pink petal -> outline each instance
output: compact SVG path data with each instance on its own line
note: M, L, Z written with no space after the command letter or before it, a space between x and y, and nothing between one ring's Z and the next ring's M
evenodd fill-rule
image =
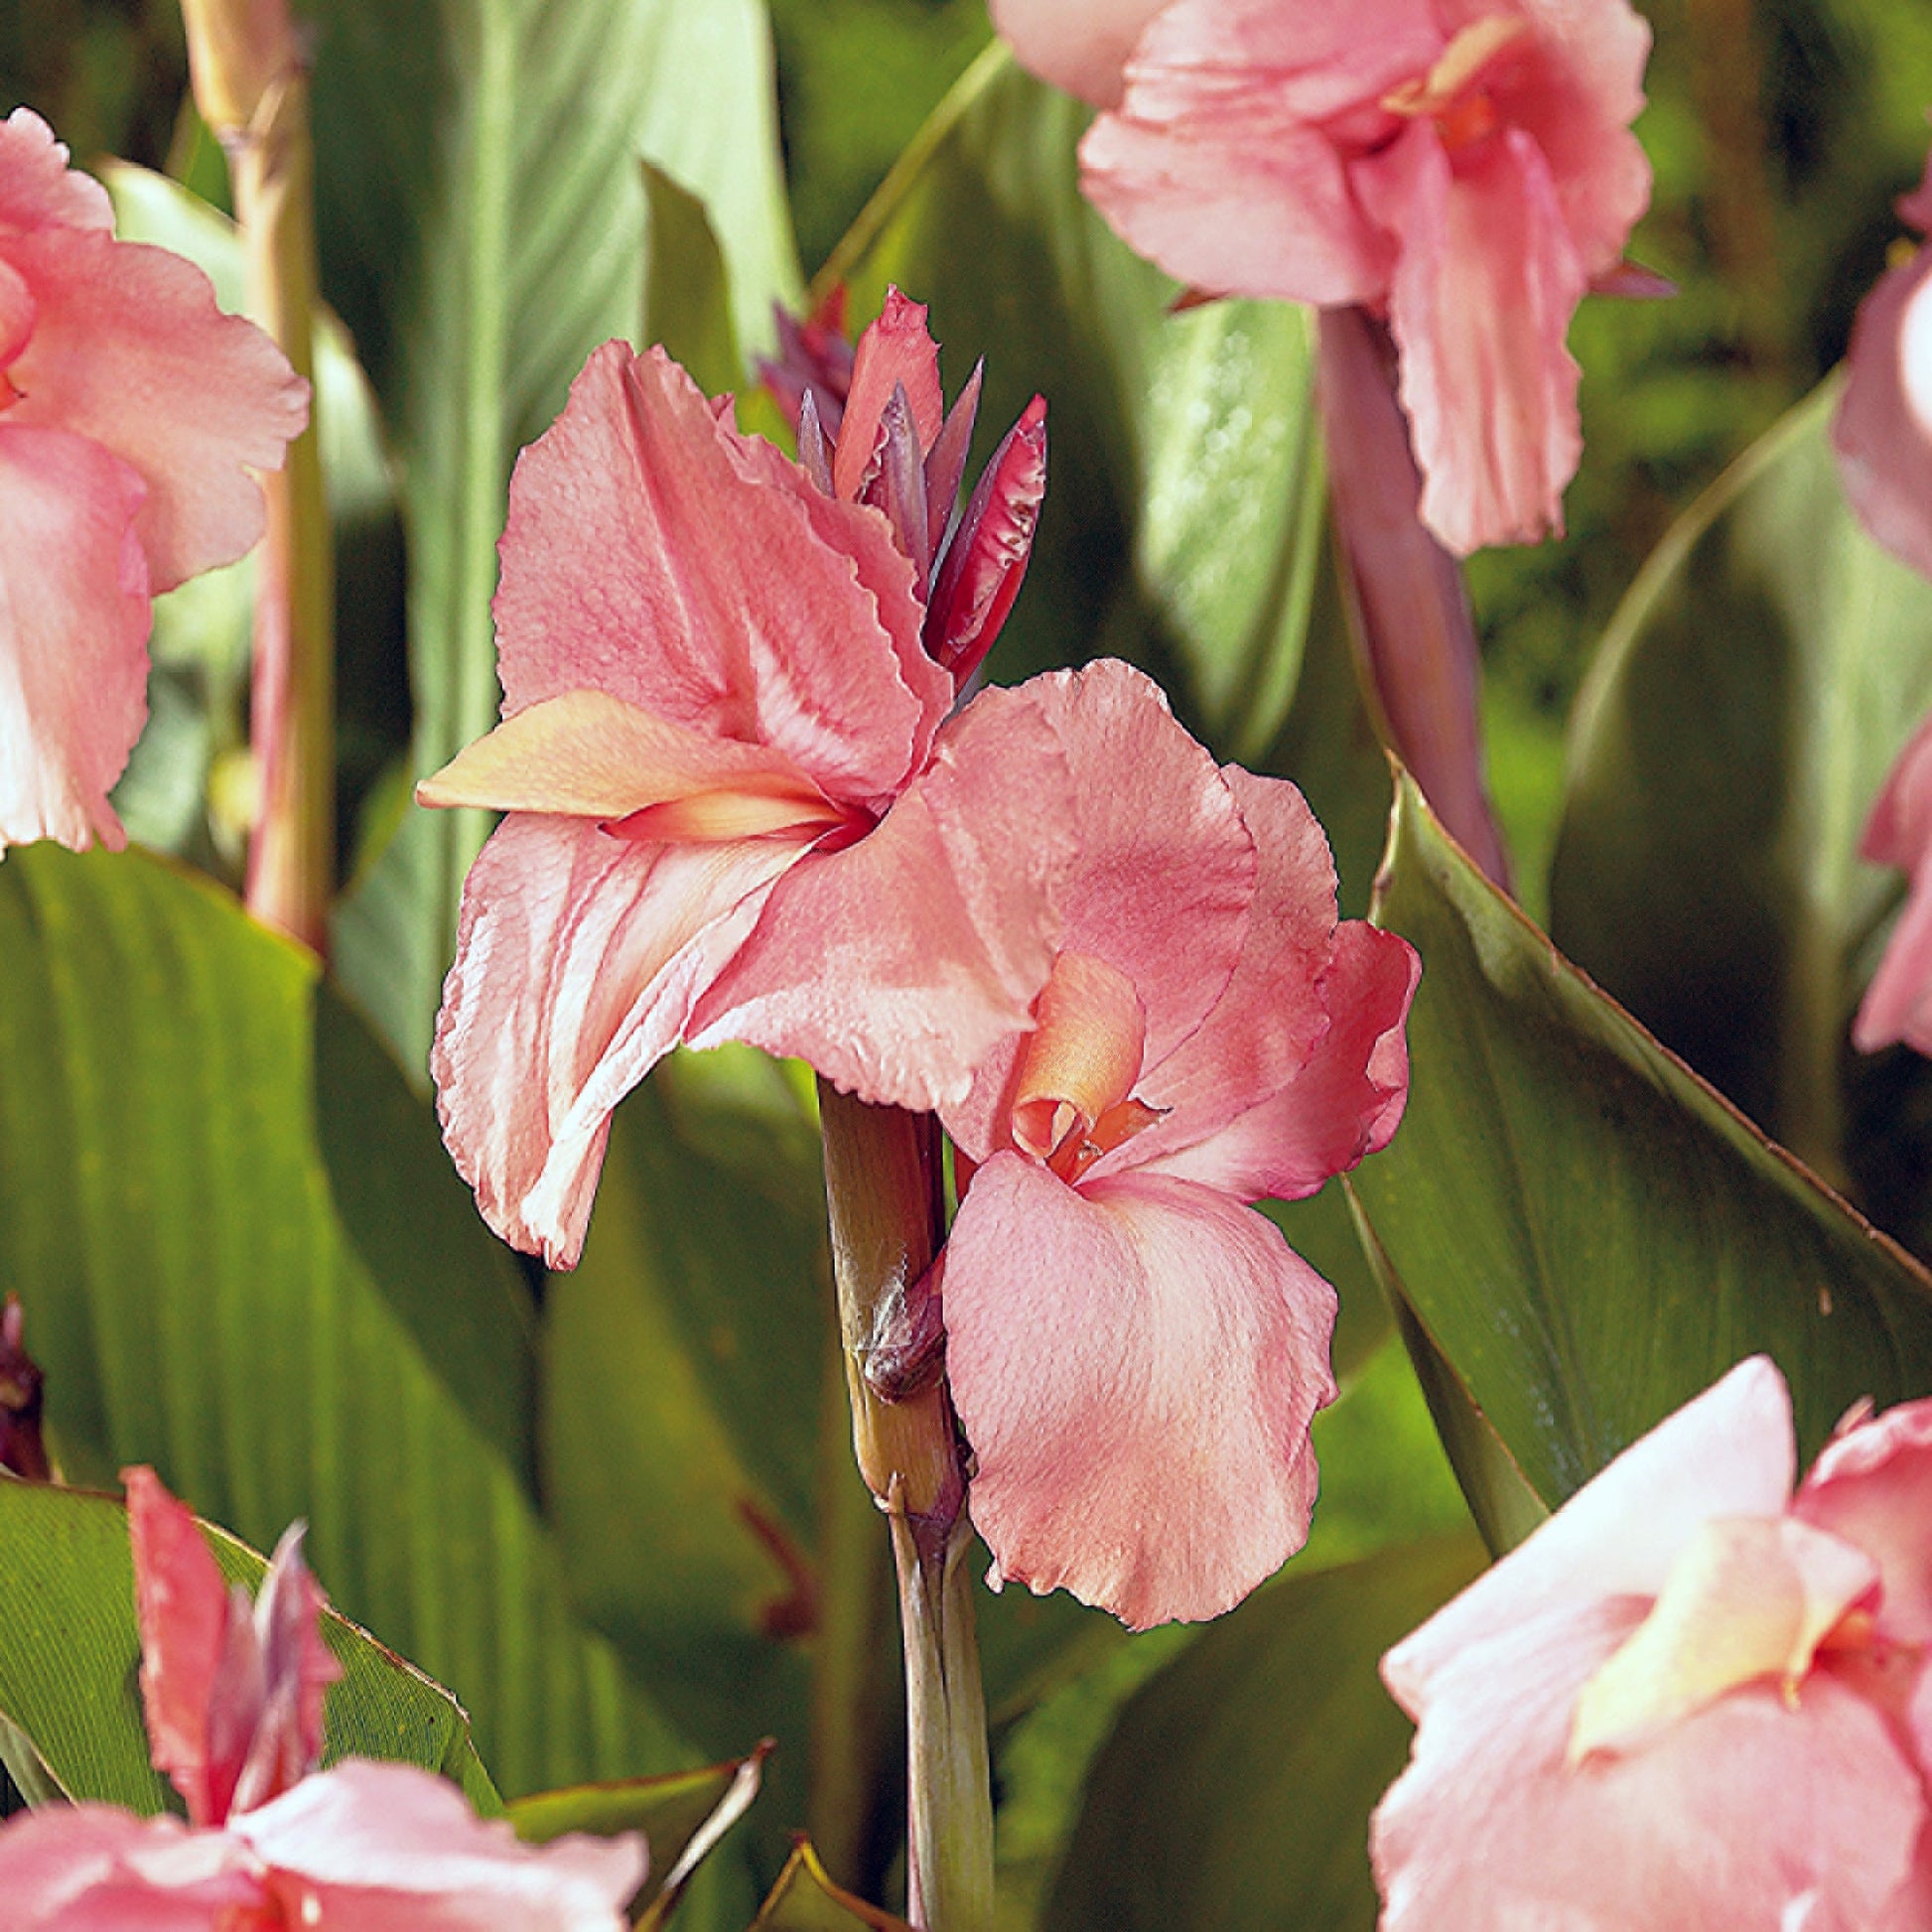
M31 288L38 314L32 339L7 373L22 393L8 420L67 429L100 444L138 472L150 490L137 523L156 592L243 554L261 534L265 515L259 487L248 470L279 470L286 445L306 423L308 389L269 339L250 323L217 310L211 286L200 269L164 249L118 241L94 231L48 230L0 239L0 254Z
M137 474L109 452L66 431L25 427L10 417L0 422L0 524L9 534L0 566L0 848L49 836L77 851L97 839L116 850L126 838L106 795L121 772L146 717L148 574L135 526L145 491Z
M1199 1024L1227 987L1246 934L1259 861L1230 787L1208 754L1173 720L1159 686L1119 660L1101 659L1078 671L1043 674L1021 688L1063 746L1071 786L1072 810L1048 794L1039 800L1020 841L1076 836L1075 856L1062 897L1058 947L1100 958L1130 979L1147 1015L1146 1064L1158 1067ZM970 1094L945 1103L947 1132L976 1160L1002 1145L1017 1036L980 1061Z
M1491 880L1508 889L1508 859L1484 781L1479 704L1479 657L1472 615L1459 568L1419 519L1421 483L1396 395L1394 354L1385 330L1361 309L1323 310L1318 319L1318 382L1334 526L1358 621L1356 631L1392 747L1422 786L1436 812Z
M249 1810L278 1796L316 1768L322 1756L326 1693L343 1675L343 1668L321 1635L321 1617L328 1600L302 1557L303 1525L292 1525L278 1542L255 1601L250 1627L262 1665L263 1701L234 1789L232 1810Z
M1166 0L990 0L994 29L1011 45L1021 65L1036 75L1103 108L1118 103L1123 85L1123 69L1145 26L1163 6Z
M1852 1035L1856 1048L1866 1053L1902 1038L1922 1052L1932 1053L1932 718L1921 724L1889 773L1864 830L1861 850L1867 860L1908 870L1913 880L1908 899L1855 1020Z
M608 1840L573 1834L541 1847L521 1845L507 1822L480 1820L455 1786L429 1772L403 1764L349 1760L304 1781L275 1802L236 1820L233 1829L277 1874L276 1890L286 1902L313 1897L317 1916L290 1915L289 1924L315 1925L319 1932L413 1932L432 1925L439 1932L624 1932L623 1909L643 1881L647 1857L635 1833Z
M1351 177L1370 214L1402 241L1390 292L1390 324L1401 354L1401 395L1424 483L1421 518L1451 552L1463 555L1490 544L1535 540L1562 527L1561 495L1581 456L1577 366L1564 343L1588 275L1565 222L1547 160L1527 134L1507 128L1479 150L1462 154L1454 171L1432 124L1417 122L1381 154L1354 164Z
M1415 1717L1433 1694L1433 1678L1473 1645L1527 1623L1547 1610L1573 1608L1611 1596L1655 1596L1684 1546L1703 1523L1718 1517L1779 1515L1789 1500L1796 1456L1789 1400L1783 1380L1767 1357L1747 1358L1622 1452L1524 1542L1384 1657L1383 1676L1395 1698Z
M1308 1424L1335 1392L1326 1357L1335 1297L1262 1217L1207 1188L1142 1173L1072 1188L1019 1155L1001 1152L977 1172L944 1253L943 1303L953 1396L979 1465L969 1493L973 1522L994 1553L997 1574L1042 1591L1061 1586L1135 1626L1219 1615L1261 1582L1305 1541L1317 1480Z
M1145 1076L1138 1091L1166 1116L1096 1167L1096 1174L1145 1167L1199 1181L1245 1199L1302 1197L1388 1142L1400 1119L1407 1092L1406 1014L1421 967L1408 943L1355 920L1336 927L1333 862L1320 827L1294 786L1228 766L1223 772L1261 855L1261 871L1241 954L1227 989L1202 1024Z
M262 1868L243 1843L226 1832L193 1831L171 1816L145 1820L101 1804L35 1809L0 1824L0 1892L9 1932L210 1932L227 1924L250 1925L249 1914L269 1903Z
M236 1765L225 1766L219 1791L211 1788L207 1719L226 1645L230 1609L229 1592L193 1513L168 1492L151 1468L136 1465L123 1470L142 1650L141 1686L154 1765L169 1776L188 1803L191 1820L199 1825L218 1824L225 1816Z
M1378 303L1387 291L1396 253L1388 234L1363 212L1345 166L1351 154L1383 141L1396 122L1377 105L1396 84L1426 70L1448 39L1429 0L1368 0L1348 8L1280 5L1278 0L1175 0L1153 19L1136 51L1119 110L1100 117L1082 143L1083 186L1096 207L1130 245L1186 284L1213 292L1282 297L1322 305Z
M515 1246L542 1253L551 1267L571 1267L581 1250L612 1109L686 1031L694 1006L755 922L772 881L799 858L799 843L773 838L704 846L645 845L612 836L591 823L534 814L511 814L486 844L466 881L455 961L446 982L431 1062L446 1140L488 1224Z
M1411 1765L1378 1808L1370 1838L1387 1932L1492 1932L1497 1926L1564 1927L1566 1932L1647 1932L1653 1927L1730 1927L1742 1932L1786 1932L1789 1927L1904 1927L1887 1913L1910 1874L1925 1814L1925 1792L1880 1713L1828 1672L1814 1672L1791 1705L1772 1684L1736 1691L1628 1757L1592 1758L1571 1771L1563 1758L1576 1692L1642 1615L1642 1600L1623 1597L1568 1604L1503 1628L1446 1660L1431 1687Z
M940 432L945 412L936 347L926 326L926 306L910 301L896 288L889 288L881 315L859 336L850 388L845 402L833 468L835 494L848 500L857 497L872 464L884 414L896 387L905 390L920 453L931 446Z
M69 167L69 148L56 140L47 122L24 105L0 122L0 227L21 230L52 226L112 231L112 206L104 189L89 176Z
M1641 144L1628 129L1644 105L1642 82L1652 38L1647 23L1625 0L1519 0L1520 10L1530 23L1529 55L1516 85L1504 88L1497 104L1504 118L1531 137L1547 162L1565 224L1591 282L1616 270L1630 231L1648 207L1652 174Z
M814 853L774 888L754 934L700 1002L692 1024L692 1044L738 1039L808 1059L823 1075L870 1100L923 1110L964 1097L972 1071L1002 1039L1018 1040L1051 969L1060 885L1076 849L1072 789L1060 744L1031 684L1019 692L987 690L947 725L935 743L933 761L869 835L843 851Z
M1878 1562L1883 1591L1875 1613L1879 1637L1912 1646L1932 1643L1932 1400L1902 1403L1845 1432L1828 1445L1802 1483L1792 1506L1794 1514L1856 1546Z
M1833 423L1832 438L1849 501L1874 539L1924 576L1932 576L1932 249L1921 248L1911 262L1882 276L1860 307L1848 352L1846 385Z
M495 609L506 713L586 687L704 734L775 748L836 798L888 796L917 763L951 697L950 682L925 657L918 638L923 615L910 568L878 511L829 499L762 439L742 437L658 349L638 356L617 342L592 354L559 421L517 461Z

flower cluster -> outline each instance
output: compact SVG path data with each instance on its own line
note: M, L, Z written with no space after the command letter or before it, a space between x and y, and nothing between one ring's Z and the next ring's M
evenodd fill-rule
M1402 1029L1418 966L1405 941L1338 918L1325 840L1292 785L1215 767L1141 674L1113 662L961 701L1019 588L1044 483L1043 408L1035 399L956 513L979 377L948 413L923 309L893 292L847 364L819 343L790 394L800 460L745 435L664 356L611 345L594 354L560 421L517 466L496 606L505 722L419 790L426 803L493 805L508 814L471 873L433 1058L447 1140L491 1225L561 1266L579 1254L612 1107L671 1045L737 1039L800 1058L864 1100L941 1114L960 1152L964 1199L937 1274L953 1393L977 1461L970 1504L1002 1576L1072 1590L1138 1624L1224 1610L1305 1540L1315 1481L1308 1423L1334 1391L1326 1361L1334 1296L1247 1202L1308 1193L1389 1138L1407 1094Z
M297 1926L319 1932L373 1932L432 1924L456 1932L622 1932L624 1907L643 1881L645 1857L640 1839L566 1838L540 1850L519 1845L508 1823L480 1821L455 1785L414 1766L350 1759L320 1772L326 1690L342 1673L320 1630L325 1599L301 1558L299 1527L283 1536L252 1606L244 1588L227 1588L194 1518L143 1466L124 1471L143 1656L140 1682L154 1760L188 1803L189 1823L88 1803L30 1811L0 1828L0 1894L10 1932L240 1932Z

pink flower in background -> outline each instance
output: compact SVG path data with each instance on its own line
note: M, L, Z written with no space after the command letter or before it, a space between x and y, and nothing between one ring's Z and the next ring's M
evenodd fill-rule
M67 152L40 118L22 107L0 125L0 847L50 837L75 849L126 842L107 795L145 722L150 597L249 550L264 526L261 494L248 469L275 469L305 422L307 389L266 337L244 320L220 314L205 274L159 248L114 240L106 192L67 164Z
M964 1094L975 1059L1024 1021L1050 964L1052 850L1072 835L1024 836L1038 817L1063 820L1063 760L1047 728L1026 718L1002 737L967 712L940 729L1003 620L1024 570L1044 477L1043 411L1037 401L1007 439L947 543L972 421L972 392L947 416L923 310L895 295L859 344L837 442L804 410L799 464L735 427L729 403L711 404L665 355L611 344L594 353L557 424L522 456L513 477L496 613L505 723L418 789L424 803L492 805L509 813L471 871L432 1059L447 1140L486 1218L507 1240L568 1266L580 1252L612 1108L673 1044L738 1038L802 1058L865 1098L921 1108Z
M1294 786L1216 764L1173 719L1157 686L1123 664L1105 661L979 698L973 715L1004 735L1043 720L1065 752L1079 843L1035 1030L1010 1030L962 1102L940 1112L972 1173L943 1256L940 1285L951 1390L977 1461L968 1506L1003 1578L1071 1591L1137 1625L1219 1614L1270 1574L1305 1540L1317 1480L1308 1425L1335 1392L1327 1360L1334 1295L1248 1201L1304 1196L1389 1140L1407 1097L1404 1022L1420 966L1406 941L1356 921L1337 923L1333 864L1320 828Z
M1902 1039L1922 1053L1932 1054L1932 718L1921 723L1890 773L1866 825L1861 849L1867 860L1907 871L1911 882L1905 905L1853 1025L1853 1042L1865 1053Z
M1932 1634L1932 1401L1849 1420L1793 1494L1795 1450L1789 1398L1777 1370L1762 1356L1743 1363L1625 1452L1522 1545L1383 1659L1384 1680L1419 1725L1411 1765L1382 1802L1371 1833L1387 1932L1486 1932L1504 1924L1614 1932L1678 1925L1783 1932L1802 1926L1911 1932L1932 1922L1932 1684L1924 1667Z
M1421 517L1452 552L1535 538L1561 526L1561 494L1579 461L1578 370L1565 345L1570 319L1587 288L1616 282L1627 235L1649 201L1649 167L1633 135L1650 33L1626 0L1370 0L1349 8L1284 0L995 0L994 17L1024 63L1105 106L1080 149L1086 194L1131 246L1184 282L1211 293L1290 298L1322 307L1358 305L1386 318L1400 353L1400 391L1423 480Z
M1918 572L1932 578L1932 249L1921 247L1910 261L1883 276L1860 307L1848 355L1848 381L1834 421L1833 438L1847 494L1860 518L1877 540ZM1923 234L1932 228L1932 162L1919 189L1896 205L1900 217Z
M300 1558L298 1530L283 1537L252 1609L244 1589L226 1587L194 1518L145 1467L125 1471L143 1653L141 1683L155 1765L169 1774L189 1804L190 1824L89 1803L31 1811L0 1827L0 1894L10 1932L411 1932L430 1925L452 1932L621 1932L645 1868L640 1840L567 1838L541 1849L520 1846L507 1823L480 1821L453 1784L411 1765L350 1760L319 1773L325 1690L341 1673L318 1628L325 1599Z

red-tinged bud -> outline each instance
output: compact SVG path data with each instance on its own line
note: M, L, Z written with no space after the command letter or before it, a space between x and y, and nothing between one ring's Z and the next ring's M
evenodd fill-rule
M926 454L924 479L928 515L928 553L936 559L942 552L948 525L954 512L975 426L985 363L981 358L949 412L939 434Z
M903 386L896 384L882 415L875 449L857 489L857 499L880 509L891 523L897 546L911 561L921 588L929 584L932 564L924 467L910 403Z
M981 663L997 637L1023 582L1044 493L1046 462L1045 402L1036 394L986 467L942 565L929 602L923 636L927 653L963 686Z
M29 1480L44 1482L51 1480L51 1469L42 1439L43 1372L24 1349L24 1311L18 1298L9 1296L0 1311L0 1467Z
M852 378L855 351L845 333L846 290L842 284L835 287L806 320L795 319L778 303L773 304L778 352L775 358L757 358L757 374L795 432L800 429L801 408L808 397L813 403L822 437L837 439Z

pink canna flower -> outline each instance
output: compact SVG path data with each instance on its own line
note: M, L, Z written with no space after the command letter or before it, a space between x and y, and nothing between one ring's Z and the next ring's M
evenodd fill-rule
M341 1670L319 1634L324 1599L301 1558L299 1528L282 1538L252 1608L244 1589L227 1589L193 1517L145 1467L126 1470L143 1659L141 1682L155 1765L169 1774L189 1805L190 1823L89 1803L32 1811L0 1827L0 1892L11 1932L412 1932L429 1925L455 1932L621 1932L645 1866L640 1840L565 1838L541 1850L518 1845L508 1824L480 1821L455 1786L416 1766L349 1760L319 1773L325 1691Z
M1622 246L1649 198L1649 169L1629 127L1638 111L1650 34L1626 0L1380 0L1347 9L1283 0L994 0L994 18L1024 63L1105 107L1081 147L1085 192L1128 243L1188 284L1215 293L1291 298L1322 307L1359 306L1386 318L1400 354L1400 391L1422 476L1421 517L1452 552L1536 538L1561 526L1561 494L1579 461L1578 368L1565 347L1570 319L1587 288L1623 285Z
M145 721L150 597L245 553L263 529L262 496L248 469L274 469L306 420L307 387L253 325L220 313L202 271L162 249L114 240L107 196L95 181L67 167L67 152L39 117L22 107L0 125L0 523L7 531L0 591L0 847L48 837L81 850L97 839L117 849L126 838L107 797Z
M1890 773L1866 825L1861 849L1866 860L1906 870L1911 882L1905 905L1853 1025L1853 1043L1866 1053L1903 1039L1921 1053L1932 1054L1932 720L1923 720Z
M1071 771L1078 853L1062 893L1056 956L1029 1031L1012 1030L984 1063L966 1100L941 1111L971 1175L939 1267L948 1377L977 1464L968 1504L1002 1579L1066 1588L1137 1626L1221 1613L1304 1542L1317 1481L1308 1425L1335 1392L1327 1361L1334 1294L1247 1202L1304 1196L1389 1140L1407 1099L1404 1021L1420 967L1405 940L1336 916L1333 864L1320 829L1294 786L1216 764L1173 719L1157 686L1125 665L1105 661L977 699L974 714L1015 735L1029 715L1050 726Z
M1921 247L1910 260L1883 276L1861 305L1848 355L1848 379L1833 425L1833 439L1849 501L1873 537L1914 569L1932 578L1932 249ZM1899 216L1923 234L1932 228L1932 159L1919 189L1897 203Z
M559 422L518 460L495 604L505 723L418 789L425 804L493 806L509 813L471 871L432 1056L446 1138L486 1218L506 1239L567 1267L580 1252L612 1108L671 1045L737 1038L803 1058L865 1098L921 1108L964 1095L974 1060L1024 1019L1050 965L1051 847L1022 833L1057 802L1061 763L1049 732L1028 718L1008 738L951 709L999 629L1024 572L1044 479L1043 406L1036 399L1001 447L954 527L977 384L947 414L923 310L895 293L859 342L836 440L803 402L798 463L736 429L729 402L710 403L668 357L611 343L592 355Z
M1523 1544L1382 1660L1385 1682L1419 1725L1411 1764L1377 1810L1371 1841L1387 1931L1481 1932L1503 1925L1605 1932L1688 1925L1781 1932L1801 1927L1912 1932L1932 1922L1932 1685L1925 1668L1932 1631L1932 1400L1849 1418L1794 1493L1795 1451L1789 1397L1775 1368L1760 1356L1743 1363L1625 1452Z

